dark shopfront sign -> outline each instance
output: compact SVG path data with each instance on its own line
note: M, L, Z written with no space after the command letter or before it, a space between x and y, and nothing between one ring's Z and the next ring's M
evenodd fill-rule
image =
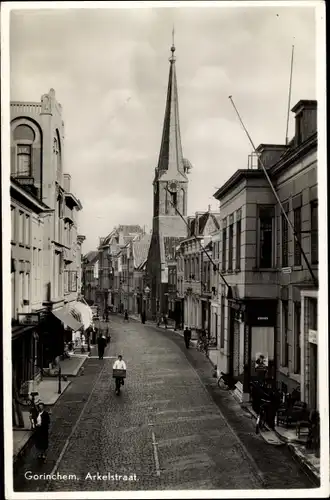
M40 320L40 314L38 313L19 313L18 316L18 323L21 325L30 325L35 326L39 324Z
M276 326L277 306L277 300L260 300L258 301L252 301L246 302L246 314L245 319L247 324L251 326Z

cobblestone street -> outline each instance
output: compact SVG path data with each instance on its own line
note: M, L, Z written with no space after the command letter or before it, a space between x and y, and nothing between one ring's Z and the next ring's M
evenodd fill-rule
M46 464L38 464L34 448L30 450L15 471L15 491L148 490L299 488L310 488L314 486L294 461L285 446L271 446L255 435L253 423L227 392L218 390L208 359L194 349L185 350L182 338L175 333L134 321L126 322L120 317L111 316L111 342L102 361L94 357L86 361L84 375L75 378L53 409L49 456ZM115 395L112 374L112 364L117 354L122 354L127 364L127 378L120 397ZM73 480L31 480L24 478L27 470L33 474L54 473L75 475ZM98 479L97 473L127 476L129 480L117 478Z

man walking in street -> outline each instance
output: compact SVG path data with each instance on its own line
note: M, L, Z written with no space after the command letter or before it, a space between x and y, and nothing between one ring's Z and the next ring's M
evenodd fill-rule
M191 337L191 330L186 326L186 327L184 331L184 338L186 347L188 350L189 346Z
M105 347L106 345L106 339L100 332L100 334L97 341L98 345L98 353L99 359L103 359Z
M46 461L46 454L49 444L49 433L50 417L48 412L44 409L44 404L40 402L38 406L39 412L36 420L35 435L34 434L35 440L35 444L38 451L38 457Z
M125 309L124 316L124 321L129 321L128 313L127 309Z

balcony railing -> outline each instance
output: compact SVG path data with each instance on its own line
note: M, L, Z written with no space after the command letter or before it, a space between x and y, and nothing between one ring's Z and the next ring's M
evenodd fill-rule
M33 177L21 176L17 174L15 176L15 174L11 176L14 177L15 181L21 185L24 190L32 194L32 195L37 197L39 193L39 189L35 186L35 181Z

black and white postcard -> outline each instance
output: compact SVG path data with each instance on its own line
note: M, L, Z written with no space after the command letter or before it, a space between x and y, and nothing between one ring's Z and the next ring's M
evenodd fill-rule
M3 336L5 455L5 495L8 500L55 498L245 498L328 497L329 487L326 99L325 42L325 5L324 1L84 2L3 2L1 19L2 108Z

